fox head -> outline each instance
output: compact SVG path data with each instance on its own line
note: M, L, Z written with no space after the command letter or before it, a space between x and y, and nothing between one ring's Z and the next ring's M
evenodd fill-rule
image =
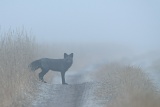
M69 55L65 53L64 54L64 59L65 59L67 63L72 63L73 61L73 53L69 54Z
M73 58L73 53L69 54L69 55L65 53L64 54L64 58Z

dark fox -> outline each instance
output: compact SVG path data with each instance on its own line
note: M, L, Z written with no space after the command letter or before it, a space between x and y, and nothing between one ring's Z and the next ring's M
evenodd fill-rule
M72 53L69 55L68 56L65 52L64 54L64 58L62 59L54 59L44 58L37 60L33 61L30 65L29 63L29 69L30 67L31 71L34 71L38 69L39 68L41 68L42 71L39 73L39 78L42 82L46 83L43 78L46 73L50 70L55 71L57 71L61 73L62 83L63 84L67 84L65 81L65 75L66 71L70 68L73 62L73 53Z

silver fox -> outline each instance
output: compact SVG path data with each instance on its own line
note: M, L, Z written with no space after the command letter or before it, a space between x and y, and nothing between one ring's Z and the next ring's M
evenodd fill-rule
M57 71L61 73L62 83L63 84L67 84L65 81L65 75L66 71L70 68L73 62L73 53L72 53L69 55L68 56L65 52L64 54L64 58L62 59L54 59L44 58L37 60L33 61L30 65L29 63L29 69L30 67L31 71L34 71L38 69L39 68L41 68L42 71L39 73L39 78L42 82L46 83L43 78L46 73L50 70L55 71Z

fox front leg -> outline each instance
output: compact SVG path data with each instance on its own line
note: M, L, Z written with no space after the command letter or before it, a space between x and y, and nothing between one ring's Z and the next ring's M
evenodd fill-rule
M62 84L68 85L65 81L65 72L61 72Z

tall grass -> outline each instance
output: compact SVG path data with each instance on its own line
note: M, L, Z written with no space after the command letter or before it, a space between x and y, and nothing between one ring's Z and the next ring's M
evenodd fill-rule
M9 32L3 33L1 31L0 40L0 107L21 107L27 104L27 99L30 99L32 96L36 88L35 87L36 79L34 79L33 75L28 69L28 65L36 56L36 44L33 36L31 36L24 30L17 30L15 31L11 30L7 31Z
M116 95L112 100L108 107L159 107L160 105L160 95L157 91L156 87L155 87L147 74L139 68L138 67L119 65L121 64L117 64L113 63L115 64L110 64L106 65L100 70L97 72L96 76L98 80L106 82L107 84L111 84L114 88L114 94L116 94ZM106 88L108 88L107 86ZM103 91L105 91L104 89Z

